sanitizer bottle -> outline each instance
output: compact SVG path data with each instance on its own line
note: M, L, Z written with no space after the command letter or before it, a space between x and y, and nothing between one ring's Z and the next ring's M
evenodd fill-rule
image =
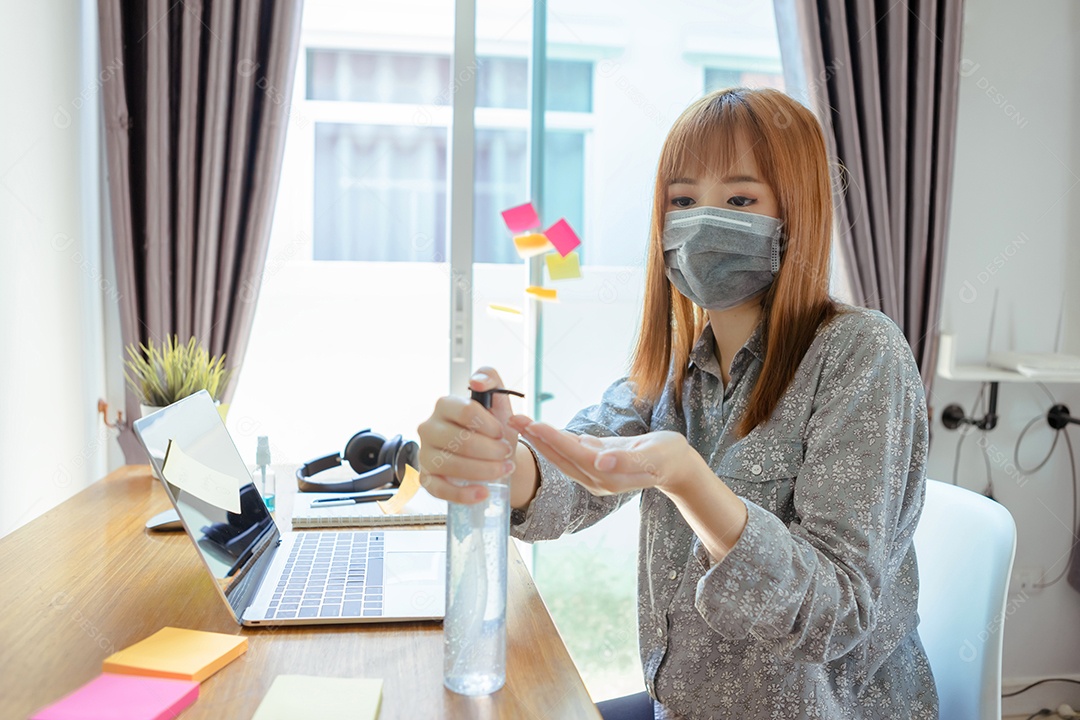
M453 692L465 695L485 695L497 691L505 684L506 646L507 554L509 539L509 515L510 477L487 483L488 497L477 504L449 503L447 522L448 543L447 554L446 612L444 622L444 685ZM473 391L471 397L490 411L492 393L522 394L501 388L482 392Z
M268 436L259 436L257 440L255 478L258 488L269 511L275 512L276 480L274 470L270 466L271 460Z

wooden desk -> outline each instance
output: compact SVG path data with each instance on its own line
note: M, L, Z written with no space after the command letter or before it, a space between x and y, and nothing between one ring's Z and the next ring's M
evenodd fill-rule
M150 533L142 527L148 518L170 506L163 489L146 466L126 466L0 541L0 563L5 611L0 620L0 718L25 718L101 673L102 659L167 625L248 636L249 651L202 684L197 702L182 714L181 719L245 720L250 718L277 674L383 678L384 684L381 720L444 718L597 719L598 714L517 551L510 545L507 683L498 693L477 699L458 696L442 687L442 625L437 623L393 623L370 625L240 629L217 595L188 538L182 533ZM278 524L288 529L291 501L284 486Z

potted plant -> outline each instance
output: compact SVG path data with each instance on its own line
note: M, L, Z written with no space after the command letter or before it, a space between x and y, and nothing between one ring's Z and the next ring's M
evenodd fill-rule
M231 376L231 371L224 367L225 356L212 357L206 349L198 345L194 336L184 345L179 344L178 336L174 335L157 346L152 339L145 345L129 345L126 349L128 358L125 362L125 376L129 385L139 397L143 416L162 408L201 390L207 390L214 400L219 403L219 410L224 418L226 406L220 405L220 396Z

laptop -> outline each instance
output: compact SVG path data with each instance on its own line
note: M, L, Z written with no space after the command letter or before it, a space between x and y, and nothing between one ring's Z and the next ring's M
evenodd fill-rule
M203 390L134 422L134 429L214 584L239 625L264 626L439 620L445 615L446 535L444 530L383 529L360 531L327 531L281 532L270 515L209 393Z

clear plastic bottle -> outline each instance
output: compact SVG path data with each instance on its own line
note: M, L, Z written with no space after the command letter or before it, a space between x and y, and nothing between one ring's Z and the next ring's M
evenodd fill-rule
M444 685L450 690L463 695L485 695L498 691L505 683L506 649L507 550L509 541L510 490L509 476L488 484L488 497L482 502L469 505L449 503L447 520L447 591L444 625ZM473 398L490 410L491 392L519 393L499 389L482 393L474 391Z
M276 484L276 478L274 470L270 466L271 460L268 436L258 436L256 455L255 481L269 512L275 512Z

